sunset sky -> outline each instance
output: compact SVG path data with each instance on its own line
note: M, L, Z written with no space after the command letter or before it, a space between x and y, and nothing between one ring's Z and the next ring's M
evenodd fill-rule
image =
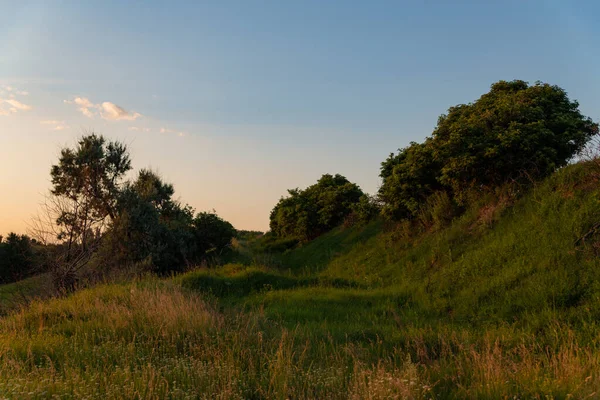
M267 230L269 211L288 188L308 186L325 173L340 173L372 194L379 188L379 165L392 151L426 137L449 106L475 100L499 79L539 80L562 86L580 105L582 112L596 120L600 119L600 29L597 22L600 3L593 1L534 0L530 1L233 1L163 2L4 1L0 2L0 233L23 232L49 188L49 171L62 146L72 146L85 131L94 131L129 145L135 171L151 166L176 187L176 197L200 211L213 209L240 229Z

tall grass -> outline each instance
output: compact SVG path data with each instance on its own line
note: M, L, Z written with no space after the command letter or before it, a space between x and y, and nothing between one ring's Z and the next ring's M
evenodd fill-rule
M166 398L221 398L225 399L270 398L382 398L410 393L413 398L421 397L423 389L395 378L388 381L387 376L406 376L416 383L418 377L412 364L398 367L392 361L383 361L375 366L364 364L359 355L349 347L332 347L325 343L297 343L295 332L273 325L257 314L225 314L218 312L214 304L171 283L156 281L145 281L137 284L104 286L80 292L69 298L31 304L29 308L0 321L0 397L7 398L119 398L161 399ZM318 351L318 359L308 359L309 348Z
M299 325L290 330L257 312L236 313L220 312L216 304L169 282L150 280L128 285L110 285L82 291L69 298L33 304L29 308L0 321L0 396L4 398L32 399L45 398L161 399L165 398L286 399L503 398L516 394L528 399L548 395L560 398L594 396L600 389L600 353L588 346L582 346L569 327L556 325L559 338L553 347L541 346L534 337L525 335L515 344L515 333L506 337L498 330L478 336L467 330L430 331L412 328L406 342L380 354L381 341L357 342L350 338L340 344L326 337L310 337L312 328Z

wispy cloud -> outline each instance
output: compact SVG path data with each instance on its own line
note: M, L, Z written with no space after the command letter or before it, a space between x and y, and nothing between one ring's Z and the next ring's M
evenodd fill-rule
M94 112L91 110L97 108L88 98L82 97L75 97L74 100L64 100L64 103L69 104L74 104L79 107L77 109L85 116L90 118L94 118Z
M127 129L130 131L135 131L150 132L150 128L144 128L135 126L131 126Z
M178 131L172 129L166 128L165 129L164 127L160 129L160 133L164 133L175 134L180 137L188 136L186 132Z
M1 85L0 88L0 94L4 94L9 91L10 95L9 96L13 98L17 96L17 95L22 96L28 96L29 92L21 90L19 90L11 86L5 85Z
M23 103L20 102L14 99L7 99L9 100L4 100L4 102L12 106L12 108L13 108L20 111L28 111L32 109L32 107Z
M14 114L21 111L28 111L32 110L32 106L23 103L13 98L5 99L0 98L0 116L7 116L11 114Z
M52 130L57 131L61 131L69 128L69 126L65 124L65 121L51 120L46 120L44 121L40 121L40 124L45 125L52 126Z
M111 102L104 102L100 104L95 104L86 97L76 97L72 100L64 100L64 103L76 105L78 110L85 116L89 118L94 118L97 114L103 119L111 121L119 121L124 120L133 121L143 116L139 113L135 112L130 112L119 106Z

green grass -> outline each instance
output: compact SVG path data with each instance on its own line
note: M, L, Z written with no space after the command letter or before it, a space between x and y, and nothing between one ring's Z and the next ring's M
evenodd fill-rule
M0 315L6 314L27 304L35 299L41 299L49 297L51 293L51 284L49 276L46 273L17 282L0 286Z
M600 185L585 165L577 164L560 171L514 202L491 196L443 229L424 228L416 224L385 228L377 221L363 227L339 228L284 254L251 254L251 247L243 247L243 257L230 259L239 263L212 269L201 269L166 280L148 278L134 283L107 285L81 291L67 298L35 303L0 320L0 398L122 398L376 399L399 398L595 398L600 391L600 237L593 233L579 241L600 219ZM0 287L0 300L16 299L14 286Z

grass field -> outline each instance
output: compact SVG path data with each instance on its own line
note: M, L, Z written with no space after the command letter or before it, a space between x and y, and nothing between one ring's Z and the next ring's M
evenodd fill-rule
M66 298L40 301L0 319L0 398L133 398L312 399L593 398L600 397L600 240L593 228L600 220L600 192L597 180L583 164L561 170L514 203L493 197L445 227L426 228L388 227L377 221L363 227L339 228L299 248L279 255L245 255L246 263L230 264L214 269L201 269L169 279L146 278L135 282L100 286L80 291ZM0 287L3 304L16 293L13 287Z

